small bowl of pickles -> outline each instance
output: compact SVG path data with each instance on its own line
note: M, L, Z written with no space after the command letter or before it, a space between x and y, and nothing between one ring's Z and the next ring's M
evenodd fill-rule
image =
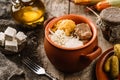
M114 47L107 50L101 55L96 64L96 76L97 80L120 80L120 68L119 70L120 66L120 44L115 44Z

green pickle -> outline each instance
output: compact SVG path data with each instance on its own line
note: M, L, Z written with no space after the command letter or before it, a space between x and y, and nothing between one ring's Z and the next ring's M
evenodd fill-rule
M118 58L120 62L120 44L115 44L114 47L114 53Z
M114 54L105 61L104 66L104 71L108 73L109 76L110 74L109 78L111 76L112 79L117 79L119 75L119 69L120 71L119 67L120 55L120 44L115 44L114 47Z
M110 68L111 60L112 56L110 57L106 60L106 61L104 65L104 68L105 72L110 72Z
M117 56L112 56L111 61L111 70L110 68L111 71L110 72L113 79L117 78L119 74L119 61Z

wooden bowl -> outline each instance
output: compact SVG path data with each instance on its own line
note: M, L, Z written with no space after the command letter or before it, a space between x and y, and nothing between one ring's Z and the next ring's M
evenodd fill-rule
M70 15L66 15L58 17L53 19L46 25L45 32L44 46L46 54L49 59L54 66L61 71L66 72L77 72L84 69L86 67L96 58L101 54L101 49L102 48L98 47L97 30L96 27L90 20L83 16L74 14L68 14ZM83 23L87 23L90 27L90 28L92 31L93 35L89 42L82 46L77 47L73 48L69 48L63 47L54 43L50 38L49 35L50 34L49 29L53 27L59 20L63 20L61 19L68 19L73 20L76 24Z
M110 76L109 78L107 74L104 70L103 67L105 62L108 58L114 54L114 52L113 48L111 48L109 49L102 54L98 60L97 64L96 65L96 74L97 80L110 80Z

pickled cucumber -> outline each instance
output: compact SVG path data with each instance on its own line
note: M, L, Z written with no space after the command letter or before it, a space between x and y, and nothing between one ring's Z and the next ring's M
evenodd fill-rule
M117 56L112 56L111 61L110 69L111 67L110 71L111 70L110 72L113 79L114 77L114 79L118 77L119 73L119 61Z
M120 62L120 44L115 44L114 47L114 53L118 58Z
M110 57L106 60L106 61L104 65L104 68L105 72L110 72L110 68L111 60L112 56Z

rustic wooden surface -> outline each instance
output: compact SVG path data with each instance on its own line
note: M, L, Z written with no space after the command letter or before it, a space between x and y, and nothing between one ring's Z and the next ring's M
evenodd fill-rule
M71 74L67 74L60 72L56 69L54 67L49 61L44 51L43 40L41 40L41 45L39 45L38 50L38 54L40 54L40 59L43 65L43 66L47 71L49 73L53 76L59 79L60 80L93 80L97 79L95 77L95 64L96 60L94 61L86 68L84 70L77 73ZM93 21L91 22L94 22L96 24L96 19L97 20L96 16L92 15L94 14L90 14L86 12L85 11L85 6L77 5L76 5L72 3L68 1L70 0L43 0L44 3L46 7L46 11L48 15L49 19L50 18L54 16L59 17L57 16L61 16L65 14L76 14L83 15L87 17ZM112 45L104 39L101 31L99 27L96 25L96 26L98 31L98 37L99 45L102 49L103 52L109 48L113 46Z
M40 43L37 49L37 53L35 53L35 56L33 56L34 60L38 60L36 62L43 67L44 67L47 72L52 76L58 78L58 80L96 80L95 75L95 64L97 60L97 59L92 62L88 67L81 71L77 73L70 74L66 74L62 72L61 72L58 70L51 64L46 55L44 49L43 40L44 42L44 28L42 28L38 34L39 34L39 39L40 37L39 41ZM86 8L85 6L77 5L76 5L72 3L68 1L70 0L42 0L46 7L46 12L48 16L48 18L55 17L53 16L57 17L61 16L65 14L77 14L85 16L92 20L92 22L96 24L96 20L97 20L96 16L95 16L92 14L85 12L85 8ZM18 66L26 71L26 75L28 79L25 80L50 80L44 76L38 76L31 71L27 68L22 63L20 64L17 63L21 60L17 60L17 58L13 58L15 59L13 61L17 64L18 64ZM112 45L104 39L101 31L99 27L96 25L98 32L98 36L99 46L102 48L103 52L109 48L113 46ZM25 54L32 55L30 54L34 55L33 54L32 52L30 53L23 53ZM16 55L12 56L9 56L12 58L16 56ZM4 2L8 0L0 0Z

